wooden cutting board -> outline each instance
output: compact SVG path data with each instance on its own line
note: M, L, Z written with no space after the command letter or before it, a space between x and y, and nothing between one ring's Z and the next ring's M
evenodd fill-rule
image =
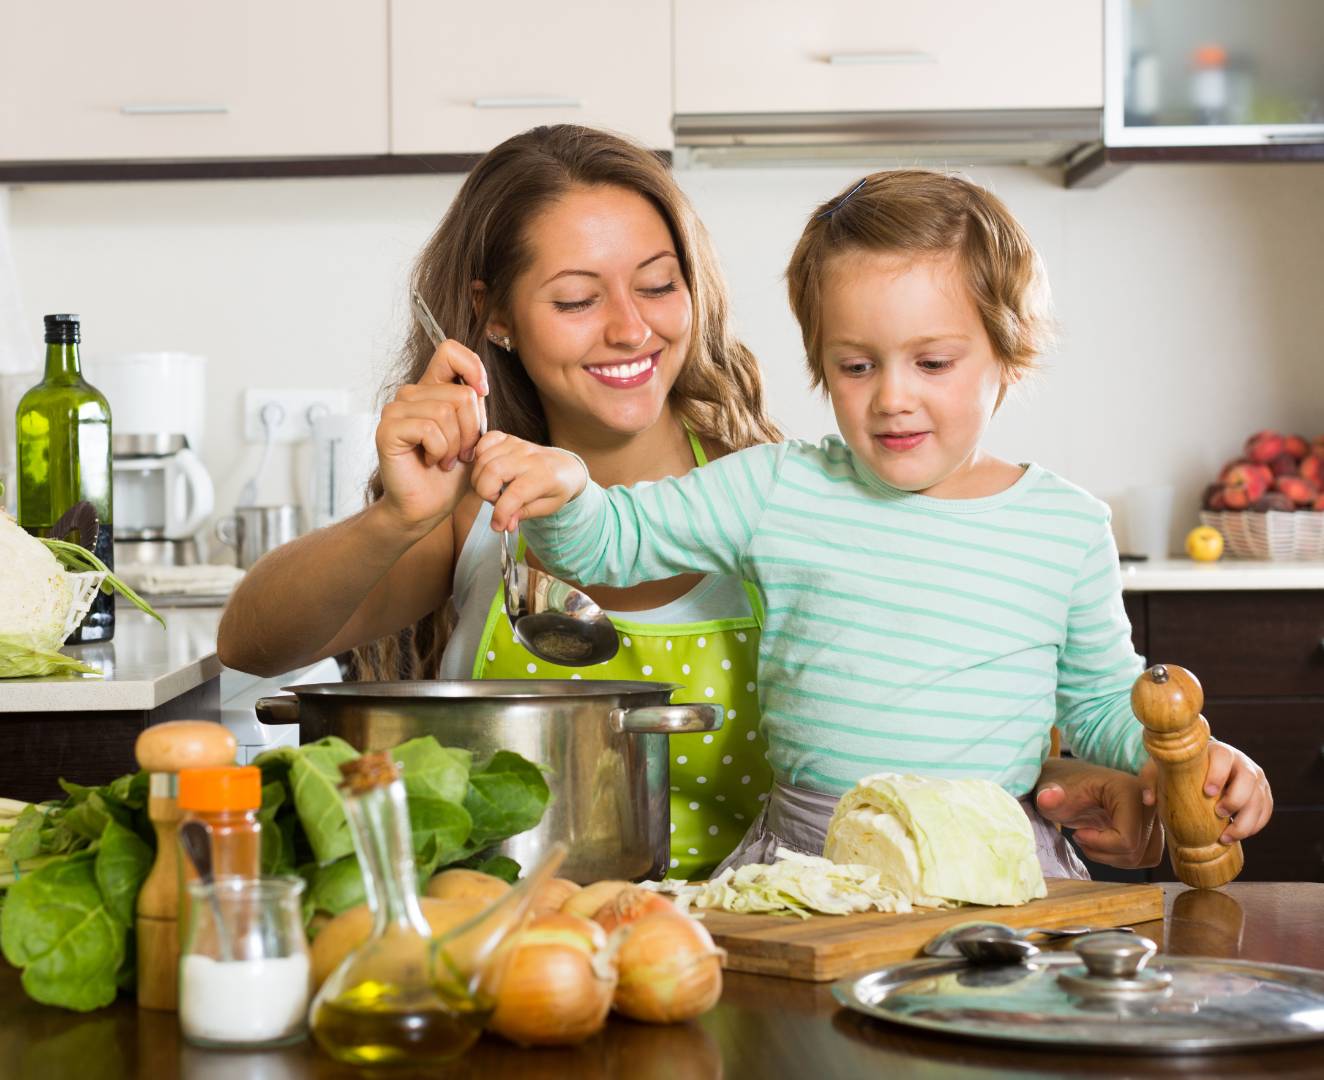
M718 946L727 951L726 969L813 981L826 981L917 956L925 942L951 925L982 920L995 921L1015 927L1085 925L1103 928L1161 919L1164 913L1162 887L1152 884L1125 884L1059 879L1047 879L1048 896L1017 907L962 907L951 909L918 909L910 914L866 913L841 916L815 915L810 918L703 910L703 921Z

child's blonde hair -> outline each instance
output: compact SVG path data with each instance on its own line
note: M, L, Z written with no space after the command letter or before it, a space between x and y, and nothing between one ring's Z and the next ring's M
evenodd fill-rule
M994 350L1009 375L1016 377L1031 369L1052 338L1048 287L1041 261L1026 233L1001 200L988 191L962 178L921 169L873 173L816 209L805 228L787 268L790 303L801 328L812 387L823 387L825 375L821 351L822 282L833 258L848 253L873 252L933 256L956 254Z

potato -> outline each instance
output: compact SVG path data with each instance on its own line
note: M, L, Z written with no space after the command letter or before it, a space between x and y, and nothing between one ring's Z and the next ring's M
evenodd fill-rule
M372 913L365 903L350 909L335 917L325 924L310 945L310 957L314 992L332 974L350 952L369 939L373 923ZM424 896L419 901L422 912L434 935L443 934L483 911L487 904L477 900L442 900Z
M617 895L624 890L633 886L628 881L606 880L591 884L578 891L571 894L561 907L562 912L590 919L595 915L600 908L614 900Z
M486 873L466 868L451 868L430 878L424 890L426 896L447 900L476 900L489 905L504 897L511 887L507 882Z
M558 911L571 896L580 892L582 887L569 879L551 878L543 883L534 894L531 906L532 915Z

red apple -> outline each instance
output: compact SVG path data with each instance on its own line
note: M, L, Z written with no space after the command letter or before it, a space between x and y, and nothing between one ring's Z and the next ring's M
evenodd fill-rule
M1225 488L1243 488L1247 496L1247 503L1253 502L1262 496L1272 483L1273 477L1271 472L1266 476L1267 469L1253 464L1242 464L1226 469L1222 477L1222 483Z
M1223 488L1217 484L1213 486L1217 489L1208 495L1206 502L1206 509L1216 512L1228 509Z
M1267 464L1286 449L1286 440L1282 435L1274 431L1266 430L1252 435L1245 444L1245 455L1254 462Z
M1292 435L1285 438L1285 447L1286 451L1299 461L1305 457L1310 451L1310 445L1304 437L1299 435Z
M1309 481L1297 476L1283 476L1277 478L1275 482L1275 488L1290 498L1297 507L1311 506L1319 494L1319 489Z
M1302 460L1299 469L1299 475L1314 484L1318 488L1324 491L1324 453L1313 453Z
M1324 511L1324 494L1322 494L1314 501L1312 508L1315 511Z
M1242 510L1247 509L1252 501L1247 487L1239 485L1224 485L1222 489L1223 504L1227 510Z

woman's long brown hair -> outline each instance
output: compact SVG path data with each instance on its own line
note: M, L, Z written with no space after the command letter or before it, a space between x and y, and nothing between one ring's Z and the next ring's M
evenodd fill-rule
M680 419L705 440L732 451L782 437L766 412L761 375L755 357L730 330L727 291L708 234L665 164L652 151L618 135L572 125L537 127L505 141L482 158L468 177L414 266L412 280L446 332L483 358L490 386L487 407L490 426L532 442L548 443L547 423L537 391L516 354L499 349L486 339L486 324L495 311L507 312L514 282L531 260L527 229L532 219L572 188L612 186L635 192L649 200L668 225L692 300L693 328L685 362L669 396ZM443 612L437 611L406 630L355 649L354 677L384 679L436 678L446 635ZM396 374L383 389L383 401L423 376L435 349L415 323L404 345ZM369 500L383 497L379 471L369 481ZM486 286L477 305L471 284L477 280Z

